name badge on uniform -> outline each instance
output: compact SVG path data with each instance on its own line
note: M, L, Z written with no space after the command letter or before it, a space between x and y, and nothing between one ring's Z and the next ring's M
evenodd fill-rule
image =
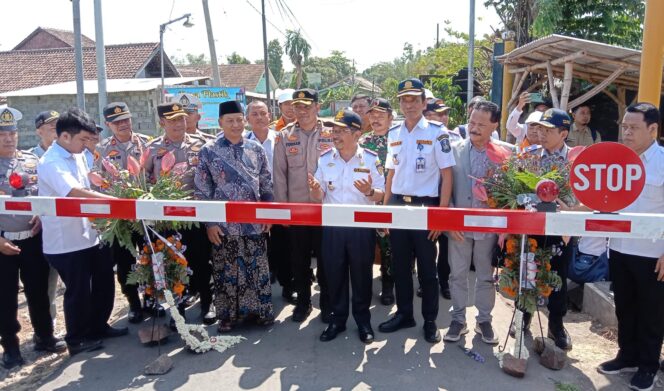
M361 173L370 173L370 170L367 168L356 168L355 167L354 172Z
M420 156L416 158L416 173L421 173L425 171L425 158L424 158Z

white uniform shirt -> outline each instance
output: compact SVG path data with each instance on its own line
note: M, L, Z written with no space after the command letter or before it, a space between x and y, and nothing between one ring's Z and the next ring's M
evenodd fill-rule
M380 161L377 155L371 151L358 147L355 155L347 162L342 158L336 148L332 148L323 154L319 159L315 177L319 182L324 193L323 203L330 204L371 205L375 204L354 186L353 181L371 178L373 189L385 190L385 182Z
M391 192L394 194L424 197L439 197L441 175L439 170L454 166L455 162L451 149L450 135L439 126L432 125L423 116L410 133L404 123L391 129L388 134L388 144L385 168L394 170ZM420 157L424 159L424 168L421 172L417 172L417 161Z
M248 132L245 136L246 139L255 141L262 145L266 153L269 169L272 174L273 170L273 156L275 141L277 135L276 131L272 129L268 129L268 133L265 141L261 143L261 141L254 135L253 131Z
M658 145L654 140L652 145L640 156L645 167L646 180L645 186L642 192L634 202L619 212L632 213L664 213L664 148ZM664 254L664 239L655 240L646 239L611 238L610 243L610 248L621 253L658 259Z
M66 197L73 188L89 188L90 186L87 176L89 172L85 156L81 154L72 154L55 142L45 153L41 159L38 168L39 196ZM69 217L42 216L43 250L45 254L60 254L78 251L92 247L99 243L97 233L88 218Z
M607 238L597 237L580 237L578 243L578 249L581 253L595 256L599 256L607 252Z

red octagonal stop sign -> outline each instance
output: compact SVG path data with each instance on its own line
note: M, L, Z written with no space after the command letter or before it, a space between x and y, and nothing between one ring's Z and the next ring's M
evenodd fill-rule
M571 168L570 179L570 185L575 196L582 203L592 209L604 212L613 212L625 208L637 199L645 185L645 169L639 156L629 148L621 144L613 142L602 142L588 147L581 152L575 160Z

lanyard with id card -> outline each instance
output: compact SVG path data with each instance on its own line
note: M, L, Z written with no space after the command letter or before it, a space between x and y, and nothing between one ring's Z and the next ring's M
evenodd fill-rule
M418 152L419 150L419 155L416 159L416 173L420 173L424 172L426 167L425 163L425 159L422 155L422 150L424 149L424 145L418 142L417 147Z

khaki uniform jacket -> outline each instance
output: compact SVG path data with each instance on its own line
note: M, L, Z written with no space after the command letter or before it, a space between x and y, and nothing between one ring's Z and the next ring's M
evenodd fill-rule
M38 184L37 169L39 162L38 158L35 154L25 151L16 151L15 157L11 158L0 158L0 195L12 195L14 190L10 183L10 176L14 173L27 175L27 183L25 183L26 195L31 196L38 196ZM0 214L0 230L10 232L17 232L29 230L33 227L29 222L33 216L29 215L22 215Z
M127 156L132 156L138 161L142 152L149 140L147 136L140 134L134 132L129 141L122 143L113 135L104 139L95 147L93 171L106 171L101 162L104 157L120 169L127 169Z
M273 164L274 197L276 202L291 202L318 203L310 197L308 182L308 174L315 174L320 155L333 147L331 129L323 126L322 121L318 120L316 128L308 135L300 128L297 122L292 123L285 127L275 141Z
M149 150L150 154L144 164L144 167L148 176L151 181L155 181L159 178L161 171L161 162L164 155L170 151L173 151L175 158L175 164L186 162L186 167L182 179L183 187L188 190L194 190L194 172L199 160L199 153L201 149L207 142L205 139L189 134L185 134L184 139L181 143L174 143L163 135L153 140L146 146Z

